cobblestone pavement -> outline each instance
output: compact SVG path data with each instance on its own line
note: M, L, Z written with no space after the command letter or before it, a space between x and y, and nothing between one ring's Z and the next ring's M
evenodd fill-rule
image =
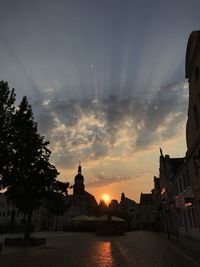
M115 237L99 237L92 233L43 233L42 236L47 236L47 243L45 246L33 247L16 247L4 247L2 252L0 255L0 267L50 267L101 267L195 267L200 266L200 246L198 241L189 241L191 249L187 249L186 241L181 243L176 240L168 241L166 238L155 233L138 231L139 232L131 232L127 233L123 236ZM0 240L4 237L0 236ZM191 247L198 248L196 250Z

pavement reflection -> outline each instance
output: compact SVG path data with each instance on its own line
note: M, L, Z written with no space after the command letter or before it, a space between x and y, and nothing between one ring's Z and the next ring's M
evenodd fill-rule
M100 241L93 243L93 245L91 251L91 256L90 261L94 263L94 266L101 267L110 267L114 266L114 260L113 260L111 244L109 241Z

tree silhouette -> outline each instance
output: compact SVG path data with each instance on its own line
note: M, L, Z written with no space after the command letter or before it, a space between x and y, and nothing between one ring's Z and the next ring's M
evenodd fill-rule
M67 206L65 202L65 197L68 193L68 191L67 191L70 185L68 182L64 183L59 181L56 181L55 185L54 183L54 188L53 192L49 192L48 196L47 197L44 202L44 207L48 210L49 214L49 218L51 218L62 214L69 209L69 203Z
M12 167L11 159L12 159L13 150L12 146L13 142L13 129L12 122L11 124L13 118L15 107L14 108L15 96L14 89L10 90L8 86L8 82L0 81L0 190L3 186L3 181L8 175Z
M49 162L51 152L47 147L48 143L37 131L37 124L34 120L32 109L28 102L26 97L23 97L18 109L14 108L15 97L14 90L10 91L7 83L1 82L0 85L0 122L3 126L0 131L0 159L2 159L0 167L0 187L7 189L6 193L10 200L14 203L17 208L27 216L26 225L24 233L24 238L27 239L30 237L31 227L31 220L33 212L36 209L46 200L51 200L54 206L57 207L59 202L62 207L63 195L67 193L67 188L69 187L69 183L63 183L56 180L57 175L59 174L54 165ZM61 212L61 208L58 212Z

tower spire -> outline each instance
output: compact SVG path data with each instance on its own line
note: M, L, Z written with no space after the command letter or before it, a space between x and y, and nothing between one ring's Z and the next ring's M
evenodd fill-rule
M79 160L78 171L78 172L76 176L75 176L73 188L73 195L80 195L84 194L85 190L84 192L84 178L82 174L81 173L81 167L80 162Z
M78 173L79 174L81 174L81 163L79 159Z

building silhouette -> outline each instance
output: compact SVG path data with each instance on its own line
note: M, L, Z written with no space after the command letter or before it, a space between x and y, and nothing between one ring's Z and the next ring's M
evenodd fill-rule
M153 230L154 226L153 206L153 204L152 193L141 193L140 197L139 210L139 228L145 230Z
M78 168L78 174L75 176L73 188L73 195L83 195L85 191L84 178L81 172L81 165L79 165Z
M133 200L127 197L126 197L124 193L122 193L121 196L121 200L119 205L121 210L127 213L128 217L127 216L128 228L131 229L138 229L139 227L139 205Z
M99 212L99 207L96 200L94 196L85 190L84 180L84 176L82 174L82 168L80 164L78 167L78 172L74 179L73 192L73 194L66 197L66 202L69 207L68 211L64 214L64 218L65 224L69 223L70 219L76 216L83 215L89 215L87 216L97 215Z

